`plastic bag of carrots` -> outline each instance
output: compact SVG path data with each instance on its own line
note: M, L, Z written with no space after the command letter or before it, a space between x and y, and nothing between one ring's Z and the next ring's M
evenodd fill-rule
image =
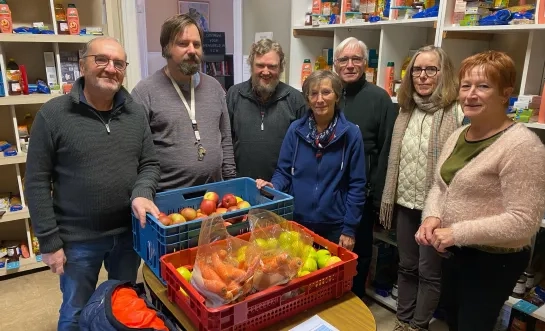
M222 217L217 216L204 219L199 236L198 248L191 280L192 285L206 300L206 305L212 308L227 304L243 298L252 291L254 271L259 261L259 249L248 242L231 236L227 231Z
M295 278L312 250L313 239L311 235L292 225L287 220L274 213L266 210L254 209L248 213L248 218L252 232L250 242L261 249L261 253L259 256L259 264L254 275L253 284L255 290L261 291L273 286L284 284Z

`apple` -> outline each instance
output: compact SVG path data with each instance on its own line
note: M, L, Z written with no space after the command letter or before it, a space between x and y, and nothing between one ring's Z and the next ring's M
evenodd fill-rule
M343 262L342 261L338 256L333 256L329 258L326 263L326 266L330 266L339 262Z
M222 205L224 208L228 208L232 206L236 206L237 204L236 197L232 194L229 193L224 195L221 201Z
M240 209L236 206L232 206L228 208L227 211L229 212L238 210Z
M158 217L163 216L167 216L167 214L163 212L159 212Z
M203 199L207 200L211 200L215 202L216 205L219 201L219 195L217 193L209 191L204 195Z
M181 215L188 221L190 221L194 220L197 216L197 211L196 211L192 208L184 208L183 210L182 208Z
M186 222L186 221L185 217L178 213L174 213L168 216L172 219L172 224L177 224Z
M217 208L216 211L217 213L221 215L222 214L226 213L227 211L227 209L222 207L221 208Z
M235 196L237 203L237 204L242 201L244 200L240 197L238 196Z
M249 208L252 206L246 201L242 201L237 203L237 207L240 209L244 209Z
M166 216L161 216L158 218L159 222L161 222L164 226L168 226L171 225L172 221L170 217Z
M204 214L209 215L216 211L216 202L212 200L205 199L201 202L200 206L201 212Z
M188 282L189 282L192 276L191 270L190 272L186 267L179 267L178 269L177 267L177 272Z

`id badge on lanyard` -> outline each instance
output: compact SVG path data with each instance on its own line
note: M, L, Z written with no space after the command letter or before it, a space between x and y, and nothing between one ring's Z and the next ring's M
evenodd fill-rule
M190 101L191 105L188 105L187 101L180 89L180 88L168 72L165 67L165 74L170 78L171 82L179 96L183 102L188 114L191 121L195 137L195 144L197 148L197 152L198 160L201 161L203 160L206 153L205 149L202 145L200 141L201 140L197 122L195 116L195 93L194 89L193 80L191 79L190 85L191 95L191 99Z

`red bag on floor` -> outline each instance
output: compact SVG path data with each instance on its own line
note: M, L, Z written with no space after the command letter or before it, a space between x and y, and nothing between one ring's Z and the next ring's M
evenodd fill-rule
M121 323L130 328L141 329L151 328L154 330L169 331L162 319L157 316L156 311L148 308L144 300L138 297L137 293L133 289L120 287L115 290L112 296L112 312L116 319Z

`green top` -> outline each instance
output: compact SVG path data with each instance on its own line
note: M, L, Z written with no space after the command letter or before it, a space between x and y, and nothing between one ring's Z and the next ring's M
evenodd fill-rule
M502 131L488 138L477 141L468 141L464 138L469 127L462 131L451 154L444 163L440 170L441 177L449 186L456 173L468 164L473 159L498 139L504 131Z

